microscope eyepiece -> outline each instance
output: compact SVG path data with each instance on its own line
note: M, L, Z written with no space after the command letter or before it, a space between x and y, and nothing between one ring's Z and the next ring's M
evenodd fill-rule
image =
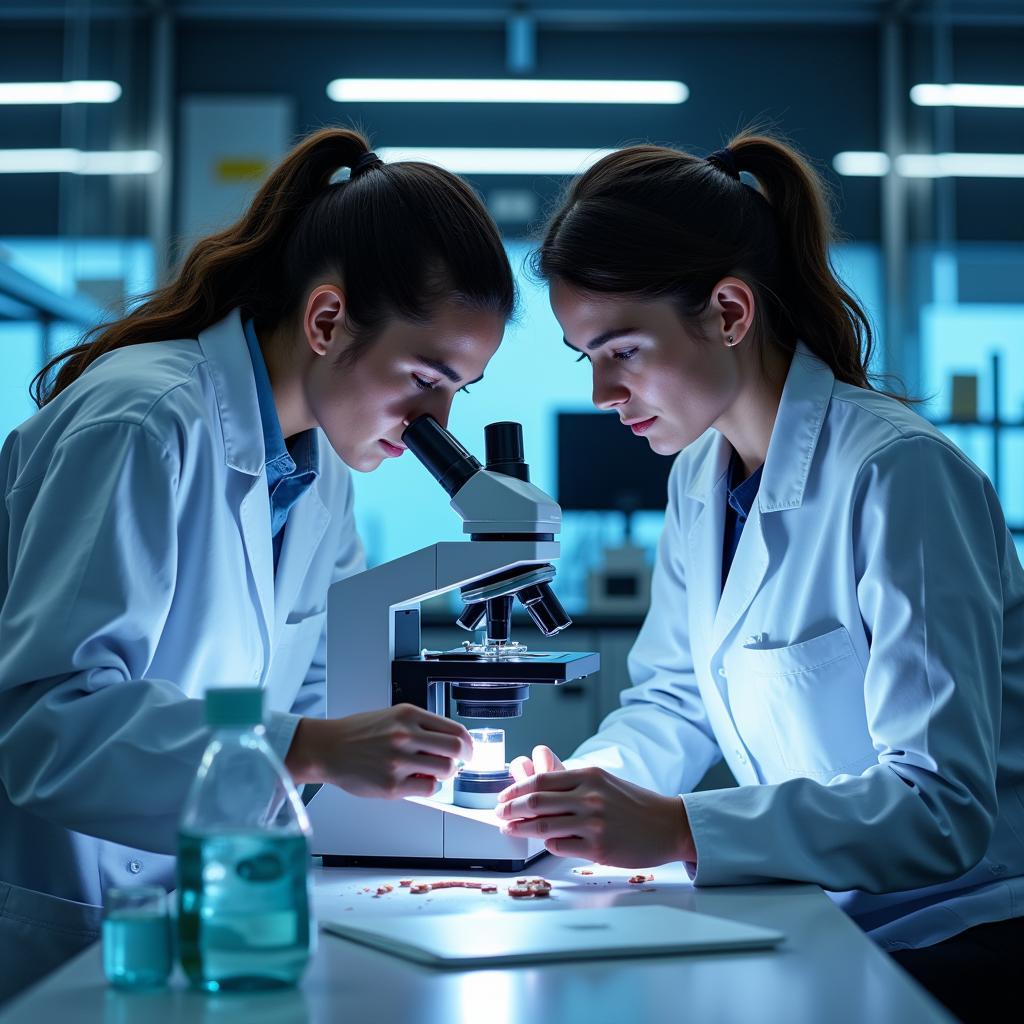
M447 492L452 498L481 467L480 462L472 455L446 430L429 415L422 415L412 422L402 435L402 440Z
M529 482L529 467L525 462L523 437L521 424L509 421L491 423L485 427L485 444L486 466L488 470Z

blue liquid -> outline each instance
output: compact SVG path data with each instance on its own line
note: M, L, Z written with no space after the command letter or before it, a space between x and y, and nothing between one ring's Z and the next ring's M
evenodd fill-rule
M308 845L304 836L260 833L219 833L196 835L183 832L179 838L178 874L179 888L179 939L181 964L192 985L208 991L245 990L274 988L296 984L305 969L315 941L315 931L311 926L308 895Z
M170 924L167 917L149 911L126 911L116 912L104 919L102 927L103 958L105 975L111 984L127 988L145 988L163 985L169 976L171 965L171 943Z

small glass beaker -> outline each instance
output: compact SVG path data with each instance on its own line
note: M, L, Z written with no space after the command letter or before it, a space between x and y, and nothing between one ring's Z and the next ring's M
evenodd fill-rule
M161 986L167 982L172 965L171 929L168 911L168 899L165 890L158 886L139 886L127 888L110 888L105 895L102 934L104 972L109 983L120 988L149 988Z

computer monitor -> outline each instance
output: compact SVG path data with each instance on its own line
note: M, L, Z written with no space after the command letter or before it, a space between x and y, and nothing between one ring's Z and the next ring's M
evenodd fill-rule
M632 513L647 510L664 510L667 503L667 481L674 459L653 453L645 439L633 435L629 428L623 426L615 413L589 412L560 412L557 416L557 497L562 510L616 510L627 514L627 524Z

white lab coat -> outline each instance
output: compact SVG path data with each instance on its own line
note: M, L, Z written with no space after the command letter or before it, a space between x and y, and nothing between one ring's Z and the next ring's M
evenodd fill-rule
M837 382L827 366L800 345L788 375L757 496L722 593L721 571L730 444L713 429L680 454L671 473L667 514L655 570L650 611L630 656L631 690L571 763L595 763L654 791L683 795L699 858L687 868L697 886L792 880L818 883L887 949L926 946L977 924L1024 914L1024 574L990 481L946 438L901 402ZM724 756L740 787L691 793L708 768Z
M193 339L131 346L102 356L75 384L8 436L0 462L0 722L0 998L41 975L96 937L104 891L110 886L155 883L172 886L178 817L208 738L201 697L210 684L256 683L264 688L268 741L283 758L301 714L323 716L325 695L325 602L329 584L364 567L354 523L350 473L320 434L320 477L291 509L275 580L262 431L253 371L238 311Z

